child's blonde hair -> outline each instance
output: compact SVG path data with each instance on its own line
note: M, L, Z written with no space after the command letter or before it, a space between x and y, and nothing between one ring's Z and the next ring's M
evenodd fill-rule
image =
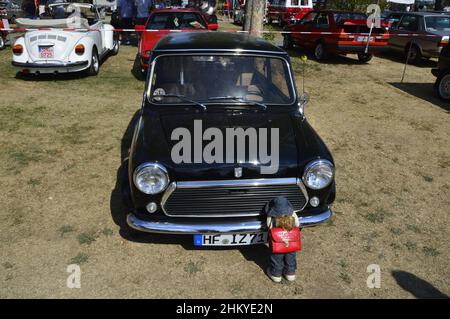
M283 230L291 231L295 226L295 220L293 216L289 216L285 215L286 216L275 217L275 223L276 227L279 227L285 229Z

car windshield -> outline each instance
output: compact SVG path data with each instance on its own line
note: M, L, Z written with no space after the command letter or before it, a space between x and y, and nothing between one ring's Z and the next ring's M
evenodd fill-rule
M206 29L207 27L204 20L199 13L193 12L162 12L160 13L156 13L151 16L147 24L146 28L150 30L154 30L167 29L171 30L180 29Z
M450 16L427 16L426 18L425 16L426 30L429 31L450 31Z
M336 24L341 24L345 22L345 20L365 20L367 19L367 15L363 13L346 12L344 13L335 13L333 14Z
M155 61L154 69L147 94L152 103L161 104L181 104L189 99L199 103L243 103L262 106L266 104L293 104L294 98L293 85L287 62L283 59L274 57L235 55L167 55L158 57ZM163 99L161 95L167 95Z

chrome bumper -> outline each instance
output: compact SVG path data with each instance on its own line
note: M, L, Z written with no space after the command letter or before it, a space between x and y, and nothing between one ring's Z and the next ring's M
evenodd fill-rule
M12 65L16 67L27 68L61 68L76 67L87 66L89 63L89 61L68 62L60 63L24 63L12 61Z
M242 233L257 232L265 228L265 223L255 219L251 219L235 221L231 217L229 221L219 221L212 219L209 221L197 221L194 217L191 222L153 221L148 221L139 219L133 214L129 214L127 217L127 222L130 227L137 230L145 232L156 233L185 234L218 233ZM330 208L318 214L304 217L300 217L300 223L302 227L314 226L327 220L332 216L332 212Z

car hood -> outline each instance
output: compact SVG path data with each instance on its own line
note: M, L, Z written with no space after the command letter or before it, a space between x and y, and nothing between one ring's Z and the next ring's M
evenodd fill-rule
M39 30L25 33L25 43L27 51L32 61L36 61L45 60L40 58L39 51L39 46L46 46L53 47L54 57L52 60L66 61L78 41L87 34L84 32L52 30L45 31Z
M141 133L137 141L141 145L135 146L134 166L146 161L158 161L168 168L172 180L200 180L223 179L235 179L235 168L242 167L242 178L248 179L255 178L296 177L302 174L304 165L312 159L313 154L329 154L324 144L302 116L297 112L240 111L218 112L208 110L204 112L196 112L191 110L190 112L162 112L150 111L151 114L144 114L141 123ZM250 146L248 140L245 144L246 156L244 163L239 163L235 160L231 163L226 163L226 144L231 139L227 137L227 129L241 128L245 130L250 128L256 131L257 142L267 146L267 154L271 157L273 164L269 163L263 164L258 150L258 162L249 163L248 152ZM200 157L200 163L195 163L194 152L195 143L198 143L198 154L203 155L202 151L211 140L202 139L202 133L196 135L195 124L198 132L204 132L209 128L217 128L222 132L223 140L223 162L206 163L204 158ZM185 128L190 134L191 154L189 163L175 163L171 153L174 147L184 138L172 136L173 132L179 132ZM265 144L259 140L264 134L262 129L268 129L268 140L277 130L278 134L278 150L272 147L271 143ZM266 174L262 174L261 166L272 166L272 170L267 168ZM235 141L233 150L236 155L237 146ZM332 160L330 154L328 159ZM201 126L201 130L197 129Z

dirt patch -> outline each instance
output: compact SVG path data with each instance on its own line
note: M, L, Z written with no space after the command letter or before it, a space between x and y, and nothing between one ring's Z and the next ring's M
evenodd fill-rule
M304 249L299 255L298 282L275 285L263 274L266 264L264 245L238 249L194 249L191 236L141 235L133 241L123 239L111 215L117 204L112 193L121 159L122 138L133 116L140 106L144 84L133 76L132 71L136 48L123 46L119 55L105 61L97 77L82 78L75 76L28 78L16 78L10 63L10 51L0 51L0 178L2 189L0 196L0 282L0 297L208 297L300 298L311 297L421 297L450 295L450 277L448 240L450 216L450 143L448 106L439 101L432 90L433 77L429 67L407 67L406 83L400 83L403 65L389 57L375 58L368 64L360 64L354 56L336 58L324 63L307 60L305 87L312 97L305 114L331 150L337 164L337 196L333 219L325 225L303 230ZM68 289L66 266L76 262L82 267L81 289ZM367 267L377 263L381 269L381 289L367 289ZM299 89L301 82L300 51L296 49L291 52Z

